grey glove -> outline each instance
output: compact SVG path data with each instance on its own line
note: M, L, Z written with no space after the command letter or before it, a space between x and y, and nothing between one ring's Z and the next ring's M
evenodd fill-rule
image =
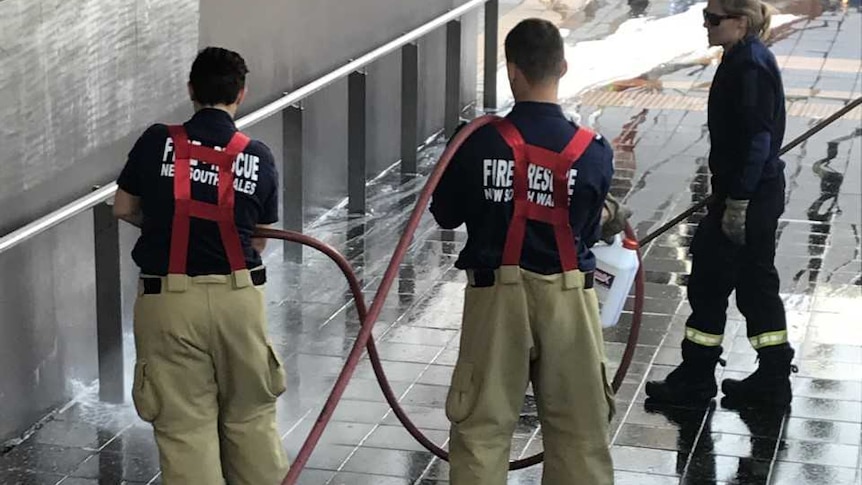
M749 200L740 200L727 198L725 202L725 209L722 218L721 224L722 232L733 242L738 245L744 245L746 241L746 217Z
M622 204L614 197L609 192L605 199L601 227L601 239L608 244L612 244L615 235L623 231L627 220L632 215L632 211ZM605 216L604 212L608 213Z

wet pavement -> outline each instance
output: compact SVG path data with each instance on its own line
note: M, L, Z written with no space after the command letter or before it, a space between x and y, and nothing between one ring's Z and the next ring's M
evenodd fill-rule
M655 408L644 404L644 380L664 377L679 361L679 346L688 309L684 288L690 264L686 249L701 214L696 214L644 250L647 283L644 320L634 360L617 396L618 413L613 423L613 452L617 484L862 484L862 324L862 257L860 251L862 208L862 133L858 109L786 155L788 184L787 209L781 221L776 262L799 372L792 377L795 397L789 412L733 410L718 399L705 408ZM707 138L703 105L715 67L708 57L664 65L639 78L576 94L566 106L614 142L617 169L612 191L633 209L632 225L641 236L707 195ZM389 377L406 410L433 442L446 445L448 425L442 409L457 352L464 275L452 267L466 233L438 230L427 213L374 332ZM295 456L338 373L360 325L336 267L308 249L301 264L278 263L279 253L271 254L268 305L272 340L288 371L288 392L279 399L279 424L288 452ZM99 404L92 386L23 441L0 456L0 484L72 485L158 483L158 457L149 426L137 419L131 405ZM387 407L366 358L361 363L300 484L445 484L448 467L414 442ZM789 24L772 47L781 60L790 104L786 142L806 130L819 118L862 94L862 19L858 5L795 2L784 6L797 14L813 14ZM356 266L370 302L423 179L401 183L397 173L389 173L369 186L369 216L353 220L336 210L307 231L342 250ZM620 2L597 2L582 17L569 16L570 42L599 38L616 30L629 14ZM720 377L740 377L756 368L755 354L746 339L742 317L732 305L725 341L726 367L716 370ZM513 459L541 451L541 432L529 397L513 440ZM620 361L632 318L627 312L617 327L605 331L606 349L614 365ZM680 11L677 3L654 3L632 7L636 15L670 15ZM511 473L510 484L540 484L541 467ZM423 151L426 170L440 152L440 142Z

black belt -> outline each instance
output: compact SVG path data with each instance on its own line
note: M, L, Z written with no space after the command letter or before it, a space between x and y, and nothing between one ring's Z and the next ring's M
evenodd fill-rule
M154 277L142 276L141 279L143 283L143 294L162 294L162 277ZM254 286L259 286L265 284L267 280L266 269L265 267L263 268L258 268L250 271L251 280Z
M473 282L472 287L481 288L494 286L495 282L495 270L471 270ZM588 272L584 272L584 289L589 289L594 287L594 274L593 270Z

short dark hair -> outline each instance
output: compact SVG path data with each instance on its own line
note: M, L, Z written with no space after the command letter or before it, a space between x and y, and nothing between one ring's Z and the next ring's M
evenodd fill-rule
M505 40L505 51L507 61L512 63L520 69L531 84L538 83L557 77L561 74L561 66L564 59L563 39L557 27L549 21L536 18L530 18L522 21L509 32Z
M235 102L245 85L246 75L249 71L244 60L238 53L218 47L207 47L199 52L192 65L189 81L193 91L194 101L204 105L231 104Z

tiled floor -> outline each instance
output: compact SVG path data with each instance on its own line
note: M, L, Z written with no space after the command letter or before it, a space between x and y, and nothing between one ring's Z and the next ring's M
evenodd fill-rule
M789 413L728 409L719 399L703 409L655 408L644 404L643 382L666 375L679 360L679 345L686 315L685 282L690 265L686 250L699 216L695 215L644 250L647 281L645 313L635 357L618 394L612 448L618 484L862 484L862 323L862 259L860 255L860 220L862 216L862 133L857 115L835 123L784 157L788 179L787 209L782 219L777 261L799 373L792 376L795 396ZM456 356L464 276L451 267L465 237L462 231L439 231L426 215L374 332L389 377L408 414L436 444L446 445L448 425L442 407ZM271 262L268 311L273 341L289 372L288 391L279 401L279 423L288 452L295 454L314 420L352 344L360 324L336 267L308 249L302 265ZM634 209L632 224L641 236L707 194L705 112L674 107L594 106L573 99L569 105L615 143L618 173L612 190ZM130 404L115 406L98 403L91 389L17 446L0 457L0 484L77 484L158 483L158 457L149 428L137 419ZM384 401L367 360L362 362L300 483L306 484L439 484L447 481L447 465L422 449L399 424ZM773 47L780 56L834 60L814 70L799 60L783 71L786 85L809 92L793 102L819 104L860 96L862 69L845 73L847 62L862 59L862 18L857 7L838 8L797 23ZM363 220L347 220L338 213L309 231L345 251L358 269L370 301L423 180L398 186L394 175L369 187L370 215ZM649 75L653 88L688 97L704 96L715 67L699 65L662 67ZM725 340L727 366L716 371L722 376L742 376L756 368L755 355L748 344L740 314L733 309ZM513 441L513 459L542 450L533 404L528 398ZM620 22L603 2L582 25L584 38L610 31ZM625 313L620 324L604 334L609 358L618 363L628 336L632 314ZM540 483L541 466L512 473L510 484ZM812 118L789 117L786 142L812 125ZM439 144L425 150L425 168L440 154ZM646 12L669 6L656 2ZM828 66L844 66L842 72L828 71Z

